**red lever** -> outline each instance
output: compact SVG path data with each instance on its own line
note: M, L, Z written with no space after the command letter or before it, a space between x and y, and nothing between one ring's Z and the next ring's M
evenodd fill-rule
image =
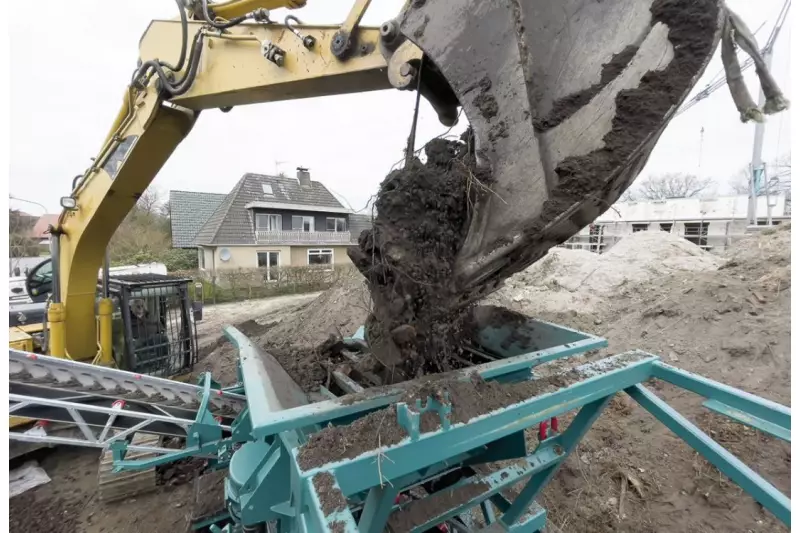
M539 427L538 439L541 441L545 440L547 437L547 423L547 421L540 422Z
M545 440L548 436L548 421L544 421L539 423L539 428L538 437L539 441ZM551 431L556 434L559 430L559 425L557 417L552 417L549 422Z

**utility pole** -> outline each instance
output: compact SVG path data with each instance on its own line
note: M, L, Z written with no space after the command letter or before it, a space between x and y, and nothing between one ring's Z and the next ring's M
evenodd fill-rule
M753 149L750 171L748 214L748 225L757 225L757 200L759 183L763 183L767 188L765 167L762 157L763 142L765 130L765 122L758 122L755 126ZM771 68L774 45L785 21L790 5L792 0L785 0L772 31L762 51L762 55L767 68ZM762 110L766 100L763 89L760 89L758 107Z
M763 142L765 130L765 122L756 122L755 128L752 159L750 167L751 171L750 175L748 213L748 225L757 225L757 200L759 183L764 176L765 172L764 163L762 157ZM772 47L766 49L763 57L767 68L771 68L772 52ZM762 88L760 91L758 106L762 110L766 100L766 98Z

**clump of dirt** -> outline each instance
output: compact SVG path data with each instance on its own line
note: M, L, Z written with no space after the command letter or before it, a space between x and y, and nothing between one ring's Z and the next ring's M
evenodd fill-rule
M454 262L466 236L470 219L470 209L477 191L490 180L486 171L477 169L471 143L434 139L424 148L428 160L423 164L417 158L404 168L389 174L381 185L376 203L377 215L372 229L363 231L358 246L349 250L350 258L366 278L374 307L366 325L373 355L387 368L384 375L403 380L427 373L444 371L454 367L450 356L458 350L464 333L463 324L468 296L456 291L452 282ZM469 129L464 139L470 142Z

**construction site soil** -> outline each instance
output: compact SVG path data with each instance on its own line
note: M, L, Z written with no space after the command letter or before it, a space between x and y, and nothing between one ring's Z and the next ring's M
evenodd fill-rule
M465 334L464 323L465 315L464 294L457 291L453 281L455 260L467 234L470 218L470 208L480 187L485 187L489 176L475 168L471 142L459 142L436 138L425 146L426 160L424 164L415 158L402 169L390 173L381 185L375 205L376 211L373 227L360 235L358 245L348 251L350 258L366 279L373 304L366 326L373 355L383 368L379 371L384 382L402 381L428 373L445 371L453 368L452 352L457 351ZM464 134L464 141L471 140L471 129Z
M506 285L484 302L608 338L610 348L555 364L555 371L634 348L659 355L665 362L789 406L790 402L790 226L783 226L743 239L721 255L712 255L675 236L659 232L644 232L625 238L603 255L557 248L531 267L509 279ZM548 510L548 532L708 533L789 531L782 524L627 396L616 396L538 500ZM39 462L53 480L10 500L12 532L185 532L192 516L197 516L203 505L198 500L219 498L220 484L201 477L196 483L161 487L157 492L114 504L102 504L96 497L98 451L60 448L42 455ZM250 336L267 349L282 348L280 360L294 377L316 367L321 380L328 379L319 347L331 334L345 336L364 323L372 307L364 278L356 273L310 303L258 318L244 326ZM705 410L699 397L658 381L647 386L786 494L790 495L790 445ZM224 343L197 367L223 370L215 376L227 385L235 382L235 352ZM371 443L384 445L396 438L386 433L388 416L366 425ZM293 353L305 355L306 360L289 361ZM423 423L423 429L439 422L433 417ZM560 422L565 428L572 417L568 415Z

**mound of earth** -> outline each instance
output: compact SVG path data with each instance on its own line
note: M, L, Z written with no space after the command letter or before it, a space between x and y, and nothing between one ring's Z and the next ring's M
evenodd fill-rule
M790 227L783 227L741 240L722 256L722 265L717 271L677 271L636 285L619 297L609 298L607 311L593 324L567 313L559 317L564 324L587 328L609 340L609 348L593 358L638 348L660 356L666 363L790 406L791 331L790 318ZM567 460L542 499L549 512L551 531L628 532L728 532L785 531L789 530L627 396L617 397L582 442L578 452ZM650 388L784 493L790 495L790 445L704 409L699 397L661 382L652 382Z
M265 331L253 337L260 345L280 345L288 343L295 347L308 348L315 348L325 341L331 334L343 337L353 335L359 327L363 325L371 309L371 302L364 277L355 268L344 272L336 285L325 291L313 301L282 317L281 320ZM269 318L265 317L265 321L269 324Z
M527 269L510 277L499 291L489 296L488 301L536 317L570 312L576 310L585 315L607 312L613 297L624 296L637 285L662 276L678 272L702 272L715 271L724 261L680 237L664 232L641 232L625 237L602 256L588 251L553 248L544 258Z

